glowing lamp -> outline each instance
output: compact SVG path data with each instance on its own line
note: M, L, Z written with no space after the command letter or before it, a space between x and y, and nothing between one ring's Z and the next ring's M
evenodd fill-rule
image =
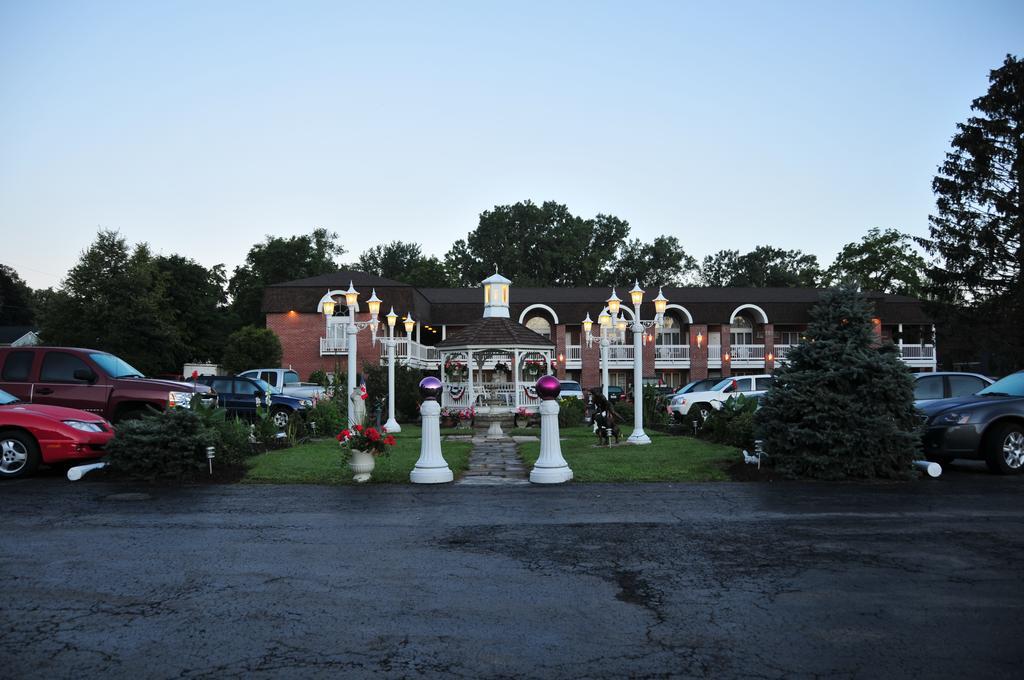
M397 323L398 315L394 311L392 306L389 312L386 316L387 323L389 328L394 329Z
M702 334L699 330L696 337L696 340L698 348L702 348L703 336Z
M357 305L359 293L355 290L352 281L350 281L350 285L348 290L344 292L347 307L353 307Z
M770 362L774 360L774 356L772 353L768 353L766 359Z
M582 323L583 331L585 336L589 336L593 325L593 322L590 317L588 312L585 318Z
M633 289L629 291L632 304L636 307L639 307L642 303L643 297L645 292L639 287L638 282L635 282Z
M411 312L404 321L404 325L407 335L411 336L415 327L415 322L413 318Z
M661 288L659 288L659 292L657 297L654 300L656 314L661 315L665 313L668 303L668 299L664 296Z
M608 313L613 317L618 315L620 309L621 301L618 297L613 287L611 297L606 301Z
M371 296L367 301L371 319L376 319L379 313L381 301L375 294L375 289L372 289Z
M625 332L627 325L625 318L621 318L616 321L615 326L617 331L621 334Z
M723 357L724 361L729 362L730 360L730 355L727 351L727 353L725 353Z
M599 327L603 329L610 327L612 323L612 319L610 314L606 311L602 311L598 318Z
M324 315L328 317L333 316L335 309L336 303L330 299L323 302L322 308Z

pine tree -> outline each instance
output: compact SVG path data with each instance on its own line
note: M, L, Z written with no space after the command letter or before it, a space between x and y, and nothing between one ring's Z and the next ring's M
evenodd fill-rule
M780 472L788 476L827 479L867 478L902 478L908 476L919 443L918 420L913 403L912 377L891 342L880 343L873 330L872 309L861 294L849 288L827 291L811 312L812 321L801 344L789 351L786 363L776 370L774 385L765 396L755 416L766 450Z
M1008 54L1001 68L991 71L989 92L973 101L971 108L978 114L959 125L951 149L933 182L938 214L930 217L930 239L922 239L921 244L940 259L928 273L935 284L932 292L944 302L967 306L973 313L967 315L981 323L984 330L972 334L981 340L982 349L994 351L1003 358L995 368L1002 371L1022 366L1024 351L1024 62Z

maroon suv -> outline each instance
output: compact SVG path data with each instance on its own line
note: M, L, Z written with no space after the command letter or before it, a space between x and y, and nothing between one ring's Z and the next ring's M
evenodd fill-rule
M207 395L210 404L217 404L208 386L165 380L148 379L126 362L110 353L87 349L58 347L0 347L0 388L26 402L75 408L99 414L114 422L142 414L150 407L161 410L174 406L189 407L196 394Z

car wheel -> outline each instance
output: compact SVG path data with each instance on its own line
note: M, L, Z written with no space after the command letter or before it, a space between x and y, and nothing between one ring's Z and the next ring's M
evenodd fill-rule
M37 468L40 462L40 456L38 446L34 439L26 433L18 431L5 431L0 433L0 478L15 478L30 474Z
M986 462L990 470L999 474L1018 474L1024 471L1024 426L1014 423L1008 423L994 427L987 439Z
M277 409L271 412L271 419L275 427L282 430L288 427L290 420L290 413L285 409Z

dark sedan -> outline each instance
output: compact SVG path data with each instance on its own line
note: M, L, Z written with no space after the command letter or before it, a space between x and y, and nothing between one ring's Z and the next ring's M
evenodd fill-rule
M924 438L925 453L930 459L943 462L958 458L984 459L991 471L1003 474L1014 474L1024 471L1024 370L1004 378L981 390L975 395L933 401L921 407L926 417L927 428Z

